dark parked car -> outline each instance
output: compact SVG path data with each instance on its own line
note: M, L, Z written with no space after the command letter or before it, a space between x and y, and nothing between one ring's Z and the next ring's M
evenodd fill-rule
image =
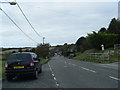
M41 73L42 71L42 65L40 63L40 59L38 59L36 54L31 52L17 52L19 53L14 53L9 56L5 65L5 71L7 79L8 81L9 79L9 81L13 79L13 77L17 76L21 76L24 75L22 76L26 75L31 76L36 79L38 78L38 73Z
M76 56L74 53L70 53L69 56L69 58L72 58Z

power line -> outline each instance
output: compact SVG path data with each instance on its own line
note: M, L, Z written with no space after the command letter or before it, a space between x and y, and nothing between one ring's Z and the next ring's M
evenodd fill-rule
M31 40L38 44L38 42L37 42L33 39L30 37L28 36L30 35L28 35L17 25L14 21L4 10L0 8L1 11L13 22L14 25L15 23L16 28L17 26L19 30L23 32L21 33L24 33L25 37L26 36Z
M32 24L31 24L29 20L25 14L20 6L17 2L16 0L15 1L18 7L27 21L31 27L39 37L42 37L35 29Z

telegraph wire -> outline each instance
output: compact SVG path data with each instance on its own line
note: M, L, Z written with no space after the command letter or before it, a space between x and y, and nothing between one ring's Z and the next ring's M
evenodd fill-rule
M15 23L16 28L17 26L19 30L23 32L22 33L26 36L31 40L38 44L38 42L37 42L24 32L14 21L2 8L0 8L1 11L13 22L14 25Z
M36 34L40 37L42 37L35 29L25 14L20 6L17 2L16 0L15 1L18 7L27 21Z

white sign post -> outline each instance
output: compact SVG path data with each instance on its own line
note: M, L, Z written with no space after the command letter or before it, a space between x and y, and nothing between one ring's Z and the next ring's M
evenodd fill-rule
M104 45L102 43L101 48L102 46L102 51L104 51Z

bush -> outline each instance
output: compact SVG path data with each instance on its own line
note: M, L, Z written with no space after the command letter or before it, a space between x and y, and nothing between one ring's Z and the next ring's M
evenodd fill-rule
M91 48L94 48L100 50L101 48L102 43L105 47L105 48L109 48L114 46L114 44L118 43L118 34L114 34L108 33L110 34L103 32L98 32L100 33L93 32L92 34L88 34L87 39L88 42Z
M45 45L39 44L41 45L38 45L35 51L38 56L39 57L44 58L48 57L49 53L49 44L43 44Z

